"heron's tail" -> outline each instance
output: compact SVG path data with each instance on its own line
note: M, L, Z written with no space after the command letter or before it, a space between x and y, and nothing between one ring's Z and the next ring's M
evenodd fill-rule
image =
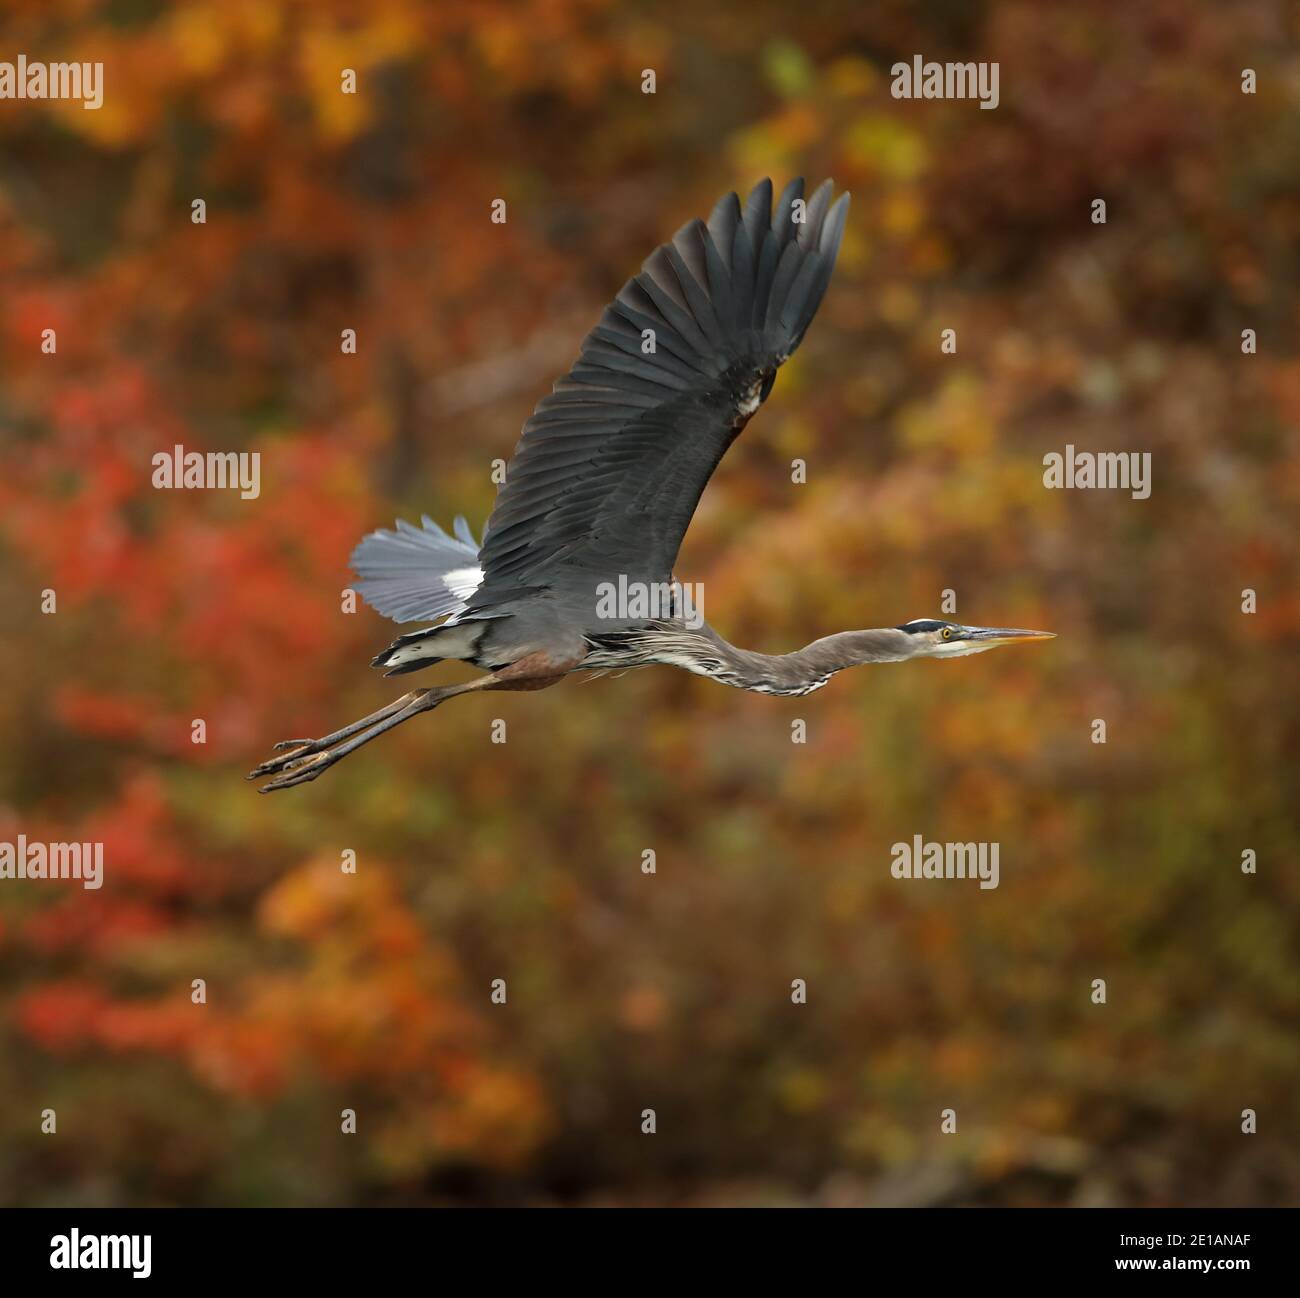
M469 597L481 585L482 575L478 560L479 548L464 517L456 517L453 537L425 515L420 530L401 519L396 522L396 531L378 530L365 537L354 550L349 563L357 575L356 589L370 606L396 622L429 621L463 609Z
M446 659L473 659L487 624L482 620L470 620L463 623L450 620L438 626L405 633L372 660L371 666L389 668L385 675L392 676L423 669Z

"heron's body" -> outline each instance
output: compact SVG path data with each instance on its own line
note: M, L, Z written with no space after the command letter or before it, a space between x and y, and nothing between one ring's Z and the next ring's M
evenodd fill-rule
M733 193L718 202L708 222L692 221L647 260L584 341L579 359L527 422L479 546L462 518L450 536L429 519L366 536L351 558L360 592L375 609L398 622L438 623L402 635L373 661L393 675L421 670L446 659L463 659L487 673L470 684L414 690L373 715L318 740L288 741L285 752L252 772L275 775L266 790L304 783L372 738L457 694L483 689L540 689L570 674L666 664L759 694L799 697L824 687L835 673L854 665L974 653L1014 639L1045 638L1045 633L969 628L932 620L828 636L790 654L769 655L738 649L678 606L649 618L637 608L610 606L610 589L669 590L681 540L714 468L770 392L778 369L799 345L828 285L844 229L848 195L832 204L830 181L805 200L801 180L789 184L773 210L771 182L763 181L742 205Z

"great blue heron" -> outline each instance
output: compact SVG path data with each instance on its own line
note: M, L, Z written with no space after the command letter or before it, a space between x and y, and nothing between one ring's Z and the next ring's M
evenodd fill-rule
M772 210L772 184L764 179L742 204L733 192L717 202L707 223L694 219L648 258L583 342L579 358L527 421L479 546L461 517L450 536L425 515L421 530L403 522L363 538L351 557L360 593L374 609L398 622L443 622L402 635L372 661L395 676L450 659L465 660L487 673L469 683L413 690L378 711L320 739L287 741L248 778L275 775L263 792L306 783L375 737L457 695L479 690L541 690L573 673L667 663L748 691L781 696L807 695L850 666L976 653L1011 642L1051 638L1049 632L983 628L930 619L827 636L795 652L776 656L736 649L676 599L647 612L609 598L610 592L674 591L673 571L683 535L716 464L769 394L779 367L797 348L828 286L844 230L849 195L833 202L830 180L805 201L802 180L791 181Z

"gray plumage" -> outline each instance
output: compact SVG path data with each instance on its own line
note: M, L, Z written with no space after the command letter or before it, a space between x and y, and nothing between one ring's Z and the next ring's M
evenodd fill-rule
M609 635L640 624L596 615L601 583L617 580L657 587L670 582L683 535L715 466L770 391L778 369L799 345L827 289L844 231L849 195L833 201L830 180L805 201L802 179L789 183L772 209L772 182L763 180L742 206L734 193L717 202L708 222L690 221L629 280L581 346L578 360L527 420L487 525L478 560L483 582L460 604L438 579L464 556L429 550L426 567L411 566L418 549L393 533L375 533L352 556L363 598L398 621L452 615L444 626L403 636L374 661L396 675L448 657L465 657L489 671L540 645L570 656L588 635Z
M770 655L737 649L682 606L659 607L653 615L608 603L610 589L670 590L682 538L715 466L770 392L778 370L800 344L827 290L843 235L849 202L826 182L805 201L802 180L791 181L772 208L772 183L764 179L743 203L732 193L716 203L707 223L693 220L647 258L582 343L578 359L526 422L479 547L463 518L450 536L426 516L420 529L404 522L366 536L351 557L359 592L378 611L398 622L445 620L402 635L373 660L391 675L420 670L449 657L468 661L488 674L466 684L418 689L331 735L281 744L282 753L251 773L276 776L263 791L305 783L364 743L455 695L479 689L543 689L572 673L669 663L739 689L795 697L822 688L836 671L859 664L969 655L1016 640L1050 638L1046 632L969 627L934 619L828 636L790 654Z
M482 575L478 560L479 548L464 517L457 516L454 525L455 537L449 535L425 514L420 530L401 519L396 522L396 531L380 529L367 536L355 549L349 563L360 579L355 586L372 608L397 622L428 621L464 609L466 599L479 585Z
M679 622L655 622L635 630L596 640L583 665L587 669L620 669L657 664L676 665L725 685L771 696L801 697L824 687L836 672L861 663L903 661L919 650L921 642L899 627L832 634L790 653L775 656L733 647L706 624L692 630Z

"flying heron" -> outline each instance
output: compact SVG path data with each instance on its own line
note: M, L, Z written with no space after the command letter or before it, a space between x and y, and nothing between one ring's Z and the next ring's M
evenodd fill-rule
M554 685L570 674L666 663L747 691L799 697L825 686L833 674L854 665L968 655L1010 643L1051 638L1051 633L920 619L889 627L832 634L787 655L770 655L735 648L674 598L647 612L608 601L609 590L677 591L672 574L683 536L716 464L770 393L777 371L800 344L829 284L845 225L849 195L834 200L829 180L805 200L802 179L790 182L772 210L772 182L763 180L742 204L733 192L717 202L707 223L694 219L648 258L583 341L578 360L527 420L479 545L462 517L451 536L425 515L420 529L403 521L363 538L350 559L361 595L375 610L399 623L441 621L400 636L372 662L394 676L457 658L486 673L467 683L413 690L372 714L319 739L286 741L248 778L273 777L262 792L304 784L374 738L458 695L480 690L535 690Z

